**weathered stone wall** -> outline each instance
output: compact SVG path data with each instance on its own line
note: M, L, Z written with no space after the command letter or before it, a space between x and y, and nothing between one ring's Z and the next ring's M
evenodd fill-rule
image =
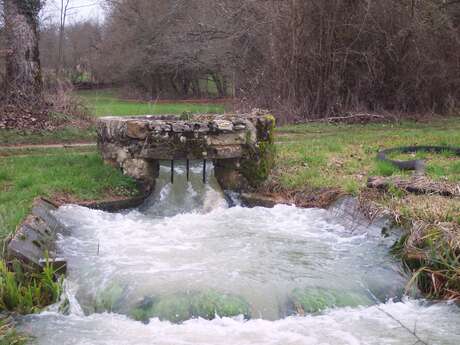
M58 232L65 232L65 228L54 216L52 212L58 208L50 202L44 199L39 198L34 201L31 213L22 223L9 243L7 257L10 260L16 259L22 263L24 268L31 270L41 270L46 263L53 265L56 270L62 273L66 268L66 261L60 258L55 245Z
M274 153L273 134L275 123L273 116L265 114L249 114L245 115L205 115L195 116L191 121L183 121L174 116L107 117L99 119L97 124L98 146L105 161L122 169L125 174L131 176L144 185L146 189L153 189L155 180L158 175L160 160L201 160L205 159L214 161L217 180L224 189L239 190L257 186L265 180L272 166Z

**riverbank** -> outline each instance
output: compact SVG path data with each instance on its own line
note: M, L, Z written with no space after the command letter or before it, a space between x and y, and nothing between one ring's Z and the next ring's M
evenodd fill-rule
M380 176L411 181L413 172L402 171L388 163L375 160L379 150L396 147L417 145L460 146L460 122L457 118L436 119L427 123L406 122L398 124L342 125L320 124L309 124L283 127L278 129L277 162L270 179L259 192L267 198L296 204L303 207L325 207L343 194L355 195L360 201L362 211L372 218L379 214L389 214L397 224L406 230L393 252L400 256L413 277L410 284L415 284L430 298L460 299L460 199L456 196L444 196L433 193L417 195L392 185L385 191L367 187L369 176ZM446 151L441 154L419 153L412 155L399 155L396 159L426 159L427 165L424 180L449 186L454 190L460 189L460 158Z
M30 211L33 200L37 197L41 196L64 202L81 202L120 197L136 196L139 192L134 182L129 178L124 176L117 170L104 164L94 146L68 149L29 149L25 151L15 151L13 155L11 151L0 152L0 239L4 239L13 232L19 224Z

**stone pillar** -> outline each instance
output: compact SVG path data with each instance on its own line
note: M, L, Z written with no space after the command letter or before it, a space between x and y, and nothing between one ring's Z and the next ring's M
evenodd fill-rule
M123 161L121 165L124 174L133 178L140 183L145 193L149 193L153 191L155 186L155 181L159 174L159 162L155 160L150 160L135 158L131 158Z
M225 190L241 191L259 187L267 179L274 164L275 155L274 134L275 120L273 116L269 115L264 115L254 119L250 127L248 123L249 134L243 150L242 158L234 159L215 160L215 176L221 187Z
M256 128L256 137L254 141L251 145L246 145L246 151L240 162L239 171L247 180L251 187L256 188L266 181L274 165L276 151L274 141L274 132L276 121L272 115L265 115L263 116L257 117L254 124Z
M240 166L240 159L227 159L225 160L214 160L214 166L215 176L219 184L223 190L227 190L238 191L246 190L249 186L248 180L241 174L239 170Z

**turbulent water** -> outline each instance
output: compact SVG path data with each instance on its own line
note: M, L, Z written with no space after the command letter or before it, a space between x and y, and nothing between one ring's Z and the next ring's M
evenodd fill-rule
M230 207L212 177L212 169L208 173L208 184L202 185L200 166L195 166L190 183L186 181L184 167L176 167L174 185L168 182L169 169L163 168L156 194L139 209L117 214L111 214L75 206L65 206L56 215L69 227L69 234L60 237L59 247L69 261L65 295L68 307L64 316L57 304L41 315L25 317L20 328L34 336L39 344L233 344L415 344L459 345L460 341L460 307L447 304L433 304L401 297L407 278L400 271L399 266L388 253L394 237L383 237L379 227L351 227L328 211L316 209L301 209L291 206L278 206L273 209ZM176 323L153 318L148 322L134 321L131 311L148 299L158 299L210 292L227 296L237 296L249 306L251 319L247 320L242 315L231 318L218 316L213 320L198 318ZM100 306L108 291L117 296L107 311Z

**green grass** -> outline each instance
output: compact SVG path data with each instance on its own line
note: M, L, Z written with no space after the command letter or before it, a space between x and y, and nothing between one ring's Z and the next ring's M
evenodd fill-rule
M313 188L330 187L355 190L357 183L360 188L364 187L369 175L381 175L386 176L397 175L408 176L410 173L400 171L390 164L376 161L376 156L379 150L398 146L421 145L439 145L460 146L460 120L451 117L451 119L437 120L429 124L424 124L409 122L391 125L385 124L359 125L339 125L313 124L281 127L277 130L278 154L275 175L276 180L282 186L289 189L301 188L305 186ZM444 153L435 157L428 157L427 175L436 180L459 181L460 159Z
M13 145L20 145L25 144L29 145L42 144L66 143L87 142L94 142L96 138L95 126L91 126L85 129L72 127L63 128L52 132L47 131L30 133L25 133L12 130L8 130L0 129L0 146Z
M159 115L164 114L179 115L185 112L196 113L224 113L224 106L220 104L206 104L184 103L179 102L175 103L161 103L124 100L117 97L115 91L111 90L92 90L90 91L80 91L78 94L83 100L89 109L91 115L98 117L105 116L124 116L147 115Z
M135 183L129 178L124 176L117 170L104 164L96 150L84 152L71 150L55 150L38 150L35 155L27 156L20 156L0 157L0 239L4 239L8 235L13 232L18 225L30 210L33 199L39 196L45 196L50 197L57 194L68 195L79 200L92 200L104 198L108 195L131 195L136 192Z

